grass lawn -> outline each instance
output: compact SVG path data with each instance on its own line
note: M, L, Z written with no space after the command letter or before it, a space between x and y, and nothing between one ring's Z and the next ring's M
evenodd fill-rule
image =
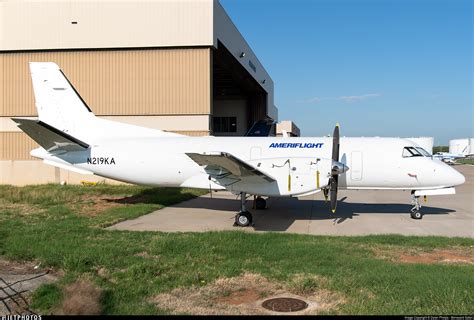
M474 159L459 159L455 161L457 162L455 163L463 164L467 164L474 165Z
M136 217L171 204L200 195L203 191L188 189L150 188L130 186L74 186L42 185L23 187L0 186L0 258L18 261L38 260L44 265L63 271L64 275L58 283L41 286L33 296L33 308L45 314L52 312L61 302L64 287L78 279L87 278L103 290L102 309L103 314L150 314L165 313L150 302L150 298L178 287L201 286L218 278L237 276L245 272L260 274L269 279L286 283L296 274L327 278L323 287L344 297L344 302L329 313L348 314L474 314L474 265L433 263L435 264L403 263L378 257L377 252L391 253L400 250L415 250L432 251L438 248L473 251L474 240L461 238L385 236L343 237L314 236L267 233L262 234L238 232L178 233L112 231L102 228L122 220ZM370 299L360 292L370 292Z

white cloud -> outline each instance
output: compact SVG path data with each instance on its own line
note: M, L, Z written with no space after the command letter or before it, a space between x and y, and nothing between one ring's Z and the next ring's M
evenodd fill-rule
M347 96L342 96L335 99L337 100L341 100L349 103L362 101L371 98L378 97L381 95L378 93L370 93L368 94L359 95Z
M339 101L343 101L347 103L351 103L358 102L372 98L378 97L382 95L379 93L366 93L368 94L356 95L347 96L331 97L315 97L302 101L299 102L302 103L310 104L315 103L319 103L322 101L332 100Z

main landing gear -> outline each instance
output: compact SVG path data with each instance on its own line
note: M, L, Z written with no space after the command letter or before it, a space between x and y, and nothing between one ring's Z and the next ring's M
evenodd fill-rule
M246 193L242 192L240 193L241 203L241 207L240 212L236 214L235 219L234 226L246 227L252 224L252 222L253 218L251 213L247 211L245 204L246 200Z
M252 215L247 209L245 204L246 202L246 193L242 192L240 193L241 205L240 211L236 214L235 219L234 226L246 227L252 225L253 219ZM254 208L258 210L262 210L266 208L266 200L259 196L255 198L254 203Z
M421 206L422 207L419 201L419 196L415 196L415 191L412 191L411 194L412 199L412 203L414 206L410 211L411 218L417 220L422 219L423 215L420 210L421 210Z

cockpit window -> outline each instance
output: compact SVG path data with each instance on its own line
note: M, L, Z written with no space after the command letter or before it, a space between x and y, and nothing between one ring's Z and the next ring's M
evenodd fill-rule
M409 147L404 147L403 152L403 157L423 157L422 153L420 153L415 147L411 147L411 146Z
M416 147L416 148L423 156L427 157L431 157L431 154L424 149L425 148L420 147Z

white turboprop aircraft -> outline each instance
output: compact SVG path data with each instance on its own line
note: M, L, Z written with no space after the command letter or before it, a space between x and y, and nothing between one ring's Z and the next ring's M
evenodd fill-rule
M337 207L337 189L360 189L411 190L412 202L411 216L415 219L421 219L419 196L455 194L454 186L464 183L465 177L449 166L426 156L426 151L408 140L397 138L339 138L339 125L335 128L333 137L297 137L287 138L265 137L191 137L102 119L95 116L55 63L29 63L39 119L12 118L20 128L42 147L30 151L32 156L42 159L48 164L84 174L93 174L130 183L143 185L199 188L217 190L226 189L241 197L241 207L234 224L245 227L252 223L252 215L245 209L246 195L255 195L257 209L265 208L266 204L262 196L276 197L309 195L321 191L330 198L330 206L333 214Z
M438 152L433 155L433 158L438 159L446 163L450 164L454 164L455 162L455 160L465 158L466 156L462 154L457 154L446 152Z

